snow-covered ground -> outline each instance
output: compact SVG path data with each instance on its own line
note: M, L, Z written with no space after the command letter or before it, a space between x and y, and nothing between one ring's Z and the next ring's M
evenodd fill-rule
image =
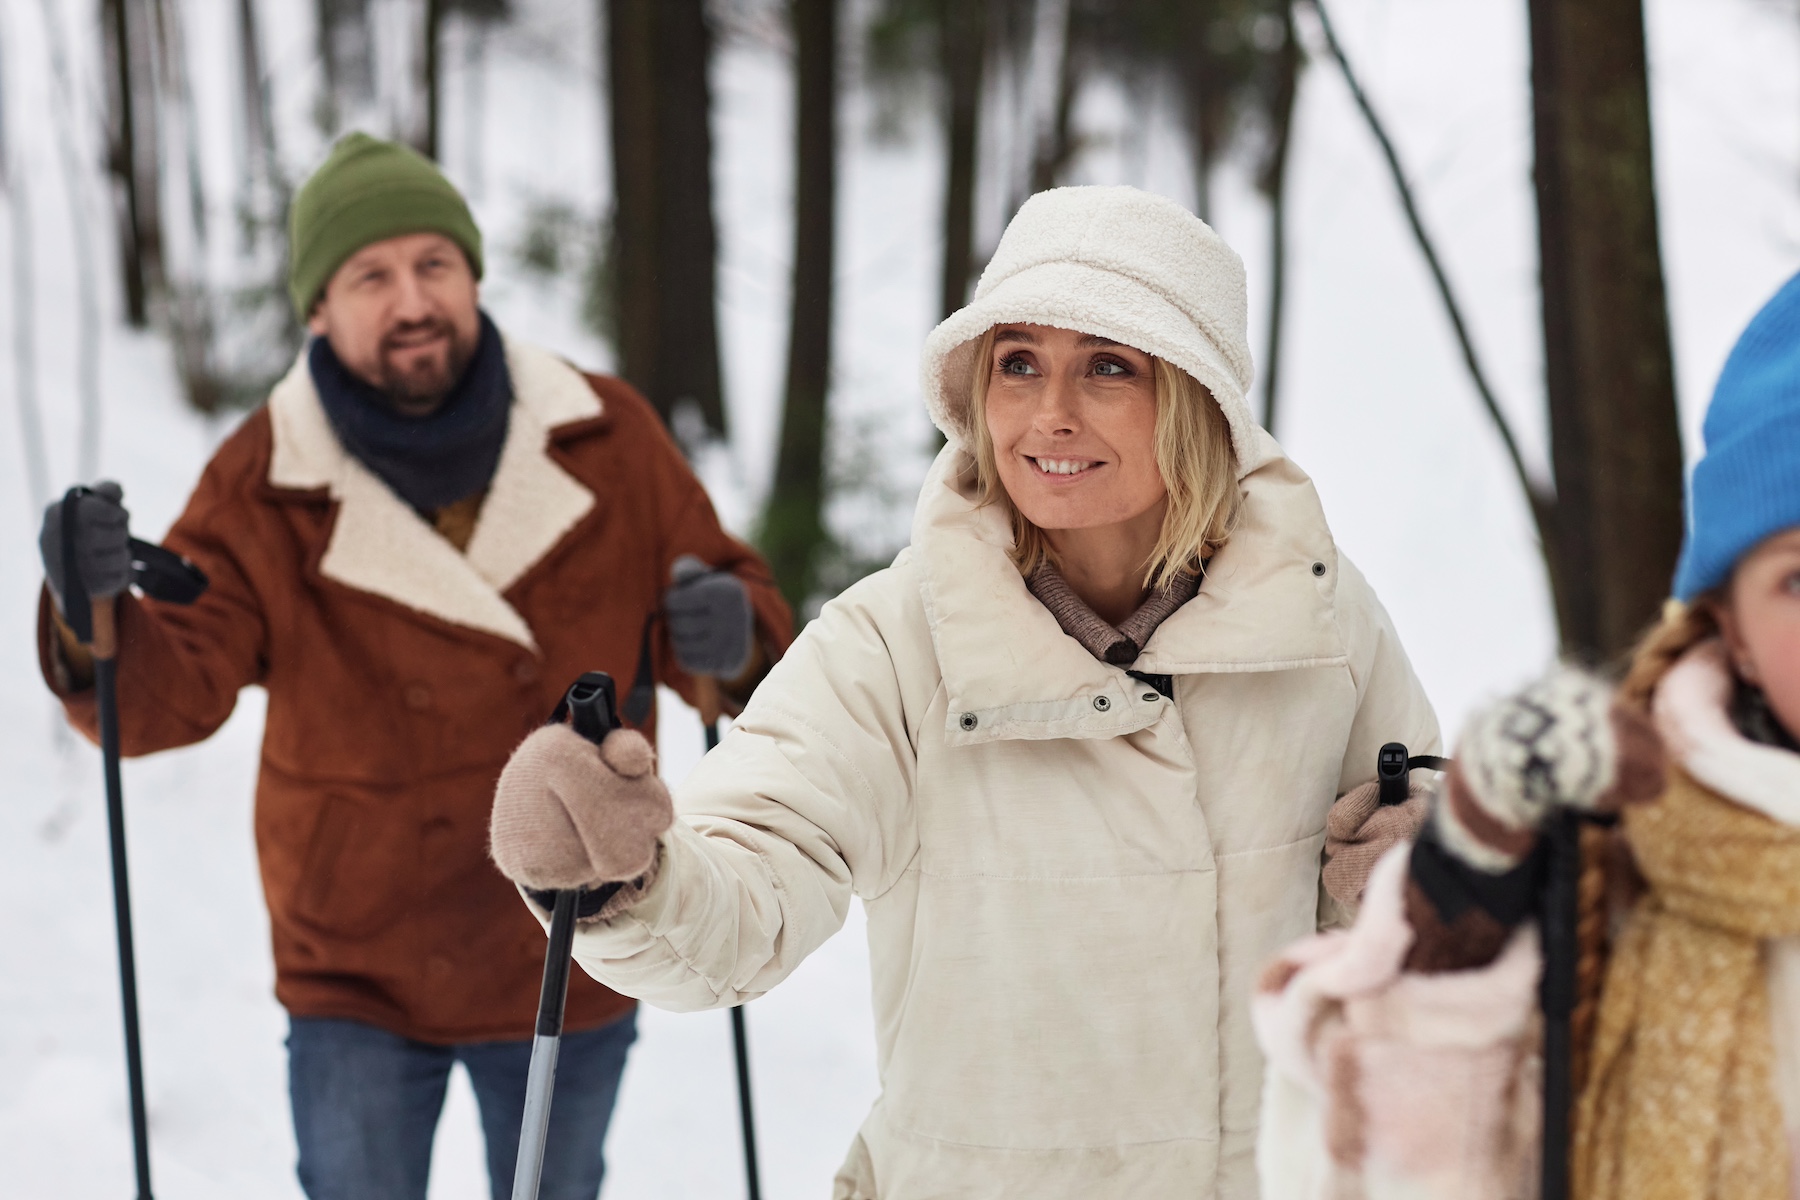
M1388 604L1448 728L1482 697L1542 666L1554 644L1542 576L1524 509L1468 382L1372 146L1333 71L1315 64L1303 82L1292 183L1292 299L1280 434L1317 481L1337 534ZM39 572L17 423L13 340L0 337L0 617L0 977L0 1193L29 1200L121 1196L130 1183L98 754L64 732L38 681L30 635ZM209 743L126 765L155 1168L160 1193L176 1200L294 1200L283 1055L250 837L249 801L263 703L255 692ZM1691 431L1736 329L1800 262L1800 14L1789 0L1650 0L1650 32L1664 241L1684 415ZM1542 449L1524 13L1517 0L1338 0L1340 31L1399 141L1505 404L1532 447ZM486 299L501 322L599 367L608 357L574 319L572 289L522 275L506 252L529 201L558 196L593 214L605 208L604 128L596 107L594 6L538 2L489 51L481 129L459 95L447 107L446 164L472 190L495 252ZM900 141L871 139L869 106L853 99L844 126L836 409L849 456L874 465L889 488L917 486L926 432L915 379L917 350L934 317L939 166L935 137L919 122ZM776 47L742 40L723 53L716 74L723 303L734 443L705 467L729 521L744 529L769 472L783 363L790 161L787 69ZM820 1196L876 1088L859 910L847 928L780 989L748 1009L767 1196ZM611 1138L608 1198L741 1194L727 1017L646 1012ZM33 198L39 373L56 485L76 472L74 222L60 181L42 13L84 21L91 5L0 0L7 106L37 115L12 151ZM166 348L109 322L102 345L102 471L124 481L138 530L160 533L225 427L182 408ZM1189 200L1186 165L1165 121L1125 136L1138 111L1121 94L1096 90L1080 114L1094 136L1077 181L1135 182ZM471 1097L458 1080L439 1137L432 1200L487 1195ZM1226 170L1214 205L1219 227L1246 255L1258 331L1265 287L1263 213L1239 174ZM310 41L283 24L306 6L264 5L277 16L269 56L285 126L303 128ZM836 515L870 543L904 536L905 513L863 497ZM699 755L699 724L684 714L664 727L664 764L677 779ZM204 120L229 132L227 83L202 77ZM90 179L80 201L106 264L99 186ZM225 20L224 0L188 4L196 26ZM10 293L0 285L0 329L13 329Z

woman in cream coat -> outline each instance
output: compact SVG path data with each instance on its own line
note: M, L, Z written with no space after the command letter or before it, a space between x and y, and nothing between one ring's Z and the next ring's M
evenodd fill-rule
M1244 268L1222 239L1177 204L1127 188L1068 188L1033 196L1011 223L970 304L931 334L923 354L927 404L948 441L923 488L908 550L824 607L669 807L636 734L614 734L598 753L558 726L526 740L495 801L494 858L522 886L596 888L574 948L579 965L611 987L673 1011L737 1005L769 991L839 928L854 894L866 905L882 1092L835 1182L842 1200L942 1197L1251 1197L1256 1191L1253 1157L1262 1066L1248 1020L1253 978L1266 958L1334 916L1319 881L1326 815L1337 796L1372 777L1382 742L1434 749L1436 721L1379 602L1334 544L1311 483L1249 415Z

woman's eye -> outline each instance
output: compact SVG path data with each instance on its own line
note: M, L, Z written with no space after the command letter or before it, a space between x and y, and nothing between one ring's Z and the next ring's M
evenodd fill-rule
M1787 575L1782 582L1782 590L1789 595L1800 596L1800 571L1796 571Z
M1094 374L1104 377L1117 377L1131 374L1123 364L1109 360L1099 360L1094 363L1092 369Z
M1028 376L1036 373L1034 367L1022 357L1009 355L1001 360L999 367L1001 374L1021 376Z

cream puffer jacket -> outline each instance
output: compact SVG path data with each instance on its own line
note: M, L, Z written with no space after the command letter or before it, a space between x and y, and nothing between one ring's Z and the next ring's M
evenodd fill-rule
M835 1184L839 1200L915 1200L926 1197L1251 1197L1262 1063L1248 1019L1253 980L1266 959L1319 924L1325 812L1338 794L1371 778L1382 742L1436 748L1436 721L1385 614L1360 573L1336 551L1311 482L1260 429L1249 429L1261 466L1245 477L1243 518L1194 599L1159 626L1133 670L1173 678L1173 698L1088 654L1029 593L1008 555L1009 525L999 509L975 504L970 457L954 443L942 452L922 493L909 550L826 606L758 690L735 727L682 785L658 880L631 911L577 933L575 959L605 984L659 1006L682 1011L737 1004L767 992L840 927L853 894L866 904L882 1092Z

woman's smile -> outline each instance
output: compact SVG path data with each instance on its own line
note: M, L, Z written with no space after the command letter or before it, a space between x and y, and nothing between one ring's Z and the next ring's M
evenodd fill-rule
M1025 455L1024 457L1035 466L1039 474L1047 477L1046 481L1056 486L1090 476L1094 470L1105 465L1104 461L1082 458L1033 456Z

